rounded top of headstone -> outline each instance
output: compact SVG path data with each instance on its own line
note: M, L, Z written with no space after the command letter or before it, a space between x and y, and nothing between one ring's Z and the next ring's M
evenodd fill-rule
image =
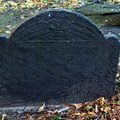
M62 41L60 40L69 41L78 41L101 42L105 40L104 36L103 35L92 21L86 17L76 12L71 11L62 9L54 9L50 10L49 10L42 12L23 23L16 29L10 37L8 42L27 43L31 42L30 43L43 41L48 40L55 40Z

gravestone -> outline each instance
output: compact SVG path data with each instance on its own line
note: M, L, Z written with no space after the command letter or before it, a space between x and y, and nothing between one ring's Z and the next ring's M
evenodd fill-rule
M72 11L64 10L49 10L41 13L21 24L4 43L0 43L6 47L1 47L1 57L2 55L1 64L1 78L0 83L2 86L0 89L4 92L1 92L1 96L12 96L12 98L22 99L25 102L44 102L48 104L54 104L84 102L90 100L94 100L100 97L104 97L108 98L114 95L115 84L115 80L117 68L119 52L119 44L117 39L113 37L105 38L104 36L95 25L94 23L84 16L78 13Z

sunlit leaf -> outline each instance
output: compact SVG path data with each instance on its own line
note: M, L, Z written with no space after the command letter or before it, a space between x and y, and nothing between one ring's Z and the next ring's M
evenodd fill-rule
M96 103L95 108L95 112L98 113L98 105Z
M75 113L72 115L77 116L85 116L87 114L85 113Z
M97 114L93 112L88 111L89 116L90 115L97 116Z
M3 30L0 30L0 33L3 33Z
M5 32L5 33L10 34L12 32L8 30L6 31Z
M99 100L99 105L102 106L104 105L105 101L104 97L100 97Z
M75 108L78 109L82 107L84 105L80 104L74 104Z
M112 109L109 107L105 107L104 110L105 113L108 113L108 110Z
M42 111L44 109L45 105L45 103L37 109L38 112Z

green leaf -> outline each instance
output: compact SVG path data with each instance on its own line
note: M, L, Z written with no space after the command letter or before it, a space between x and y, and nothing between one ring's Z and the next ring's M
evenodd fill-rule
M107 115L107 113L105 112L103 112L103 115Z
M111 106L109 106L107 107L111 108Z
M87 116L90 118L92 118L92 116L90 115Z
M5 31L7 29L3 27L2 28L1 26L0 31Z
M55 115L53 119L56 120L61 120L62 118L58 115L56 115L56 117Z
M35 14L38 14L40 12L37 8L37 10L35 10Z
M102 25L100 24L96 24L97 27L102 27Z
M56 7L58 6L54 4L52 5L50 6L52 7Z
M91 109L93 109L93 106L89 106L85 109L88 111Z

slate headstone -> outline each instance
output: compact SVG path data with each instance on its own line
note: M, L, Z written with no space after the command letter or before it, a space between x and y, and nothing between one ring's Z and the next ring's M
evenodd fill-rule
M72 11L64 10L58 10L50 10L43 12L28 20L19 26L13 33L10 37L7 42L7 52L4 58L5 60L4 65L4 71L2 74L0 82L5 87L6 91L5 95L9 95L15 97L17 97L25 101L30 102L44 102L48 104L74 103L83 102L96 99L99 97L105 97L107 98L113 96L115 93L115 80L117 69L118 60L119 52L118 41L115 37L105 38L104 36L95 25L91 20L80 14Z

